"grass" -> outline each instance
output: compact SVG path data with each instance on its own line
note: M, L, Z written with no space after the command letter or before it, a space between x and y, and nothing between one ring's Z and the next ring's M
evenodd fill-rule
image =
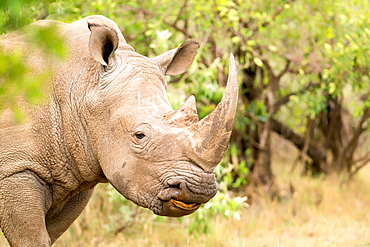
M190 221L195 219L187 216L180 222L174 219L158 219L146 210L139 210L135 224L119 232L106 226L110 221L109 216L103 212L95 210L102 201L103 192L99 191L77 222L73 226L55 245L59 247L67 246L187 246L300 246L370 246L370 216L369 212L370 198L370 183L367 179L370 175L370 169L366 169L360 173L356 179L347 184L342 185L340 179L332 177L312 179L308 177L294 176L289 179L295 188L295 192L292 197L288 197L282 201L273 201L263 197L255 204L244 210L240 220L226 219L222 216L216 216L209 219L211 228L208 233L200 234L190 234L188 230Z
M274 170L283 200L277 201L262 196L249 207L244 209L240 220L228 219L220 215L205 219L209 224L208 232L191 233L188 228L194 224L195 217L185 217L180 220L157 217L147 210L139 208L112 195L113 189L105 185L98 186L92 199L80 217L72 226L56 243L55 247L67 247L94 246L99 247L138 246L208 246L233 247L254 246L258 247L267 246L301 247L310 246L370 246L370 215L369 211L370 201L370 166L366 167L350 182L344 183L342 179L334 176L313 178L299 175L299 168L292 173L291 166L282 164L292 164L294 157L291 152L274 153ZM0 240L0 246L8 246L3 236Z

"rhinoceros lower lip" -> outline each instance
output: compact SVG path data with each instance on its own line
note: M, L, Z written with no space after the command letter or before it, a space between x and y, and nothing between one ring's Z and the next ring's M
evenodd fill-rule
M184 210L191 211L195 210L199 208L201 204L199 203L192 203L180 201L175 199L171 198L171 200L170 200L173 204L174 205L179 208Z

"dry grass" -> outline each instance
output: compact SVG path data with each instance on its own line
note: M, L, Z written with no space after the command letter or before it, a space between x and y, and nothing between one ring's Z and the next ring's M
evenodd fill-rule
M189 234L188 227L193 217L185 217L181 222L175 219L159 219L150 212L130 206L126 208L128 212L134 215L135 220L126 220L124 212L112 212L114 203L116 206L118 202L110 202L107 198L106 186L99 186L91 201L81 216L73 225L56 243L56 247L106 246L110 247L125 246L221 246L229 247L233 246L285 246L370 246L370 215L369 211L370 201L370 166L366 167L350 182L342 184L342 179L335 177L329 177L313 178L300 176L297 168L294 174L290 172L291 166L286 164L292 164L292 156L291 151L274 155L276 164L274 167L282 193L286 195L286 199L279 201L274 201L261 197L259 201L243 211L242 217L239 221L218 216L208 219L211 223L211 230L206 234ZM293 184L295 192L291 195L288 184ZM0 238L0 246L7 246L4 238ZM134 222L134 225L124 225L128 222ZM290 156L285 156L288 152Z
M285 177L294 184L295 190L293 197L279 202L263 198L257 203L244 210L241 221L226 219L221 216L210 218L212 229L208 234L192 235L188 232L189 220L194 219L187 217L181 222L173 219L160 222L149 212L145 211L139 213L138 224L116 234L104 227L108 220L108 216L103 213L94 210L101 201L94 198L78 222L73 225L72 229L65 233L55 246L109 246L113 247L120 246L221 246L311 246L370 246L370 216L369 212L370 198L370 181L366 178L370 177L370 167L361 173L359 177L347 184L341 186L341 181L334 177L313 179L306 177L297 176Z

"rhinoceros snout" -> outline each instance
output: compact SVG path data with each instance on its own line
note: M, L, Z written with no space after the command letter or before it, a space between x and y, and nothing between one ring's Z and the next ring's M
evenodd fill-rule
M160 214L164 216L178 217L190 214L197 210L201 205L209 201L217 192L217 184L213 174L205 174L202 178L200 182L198 181L187 180L176 178L168 181L168 187L163 190L158 194L158 198L163 202L163 209Z

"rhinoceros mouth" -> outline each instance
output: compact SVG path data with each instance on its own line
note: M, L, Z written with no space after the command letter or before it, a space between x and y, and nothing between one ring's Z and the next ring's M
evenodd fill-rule
M186 202L177 200L172 198L170 201L170 202L174 203L172 204L178 208L189 211L193 211L199 208L201 205L200 203L190 202Z

